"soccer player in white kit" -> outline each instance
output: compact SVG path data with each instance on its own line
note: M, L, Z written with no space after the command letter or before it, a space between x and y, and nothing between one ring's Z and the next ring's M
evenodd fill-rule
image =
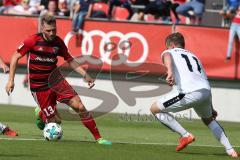
M176 148L176 151L179 151L183 149L189 144L195 140L195 137L180 125L173 116L168 112L177 112L191 108L193 108L198 115L202 120L204 124L208 126L216 138L225 148L228 155L234 158L238 157L238 155L231 145L223 129L216 120L217 112L213 109L212 104L211 89L204 70L202 65L200 61L193 53L189 51L184 49L185 45L185 41L183 35L180 33L173 33L168 36L165 40L165 44L168 49L163 52L161 56L163 62L167 69L167 75L166 80L169 85L173 86L173 90L166 94L161 96L156 102L152 104L151 109L150 109L154 116L163 124L169 128L173 131L178 133L181 137L179 140L179 144Z
M5 125L1 123L0 124L0 133L4 134L2 135L13 136L17 136L18 135L17 132L14 131ZM4 70L3 71L3 73L7 73L9 71L9 67L5 64L1 58L0 56L0 69Z

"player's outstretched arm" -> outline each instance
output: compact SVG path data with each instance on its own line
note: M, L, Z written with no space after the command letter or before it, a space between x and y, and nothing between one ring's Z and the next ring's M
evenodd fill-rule
M7 84L5 88L8 95L11 95L9 94L13 91L14 87L14 81L15 73L18 61L22 56L20 53L16 52L15 52L12 57L11 59L10 66L9 78Z
M90 89L95 85L94 82L94 81L80 65L77 61L73 59L73 60L69 62L70 67L77 72L82 75L85 80L87 81L89 88Z
M9 67L4 63L1 57L0 58L0 68L2 68L3 72L6 73L9 71Z

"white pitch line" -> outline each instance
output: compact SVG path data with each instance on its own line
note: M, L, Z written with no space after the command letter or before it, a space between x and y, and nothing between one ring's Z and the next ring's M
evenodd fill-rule
M123 144L128 144L143 145L156 145L165 146L163 145L170 146L174 146L178 145L175 143L152 143L142 142L144 143L140 142L114 142L112 143ZM189 144L190 146L201 147L207 147L218 148L222 148L224 147L220 145L216 145L200 144L196 144L192 143L194 144ZM240 146L232 146L235 147L240 147Z
M165 146L163 145L168 146L175 146L178 144L172 143L152 143L142 142L144 143L140 142L124 142L116 141L114 142L113 140L113 144L125 144L142 145L154 145ZM43 139L37 138L12 138L4 137L0 137L0 140L5 140L26 141L45 141L45 139L41 138ZM219 145L215 145L199 144L190 144L190 146L199 147L206 147L219 148L223 148L223 146ZM82 142L95 142L93 141L79 141ZM240 146L235 146L237 145L233 146L234 147L235 147L239 148ZM77 139L76 141L78 141Z
M44 139L30 138L14 138L4 137L0 137L0 140L10 140L23 141L43 141Z

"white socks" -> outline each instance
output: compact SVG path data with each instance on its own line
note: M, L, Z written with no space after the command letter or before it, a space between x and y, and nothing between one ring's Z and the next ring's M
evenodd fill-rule
M0 133L2 133L6 127L7 126L1 123L0 124Z
M158 120L163 124L169 128L173 131L179 133L182 137L186 137L190 135L189 134L175 119L172 115L168 113L165 113L161 112L163 113L158 113L155 115Z
M227 152L230 151L231 151L232 147L228 139L225 134L224 130L223 129L218 123L217 121L213 120L208 126L212 131L217 140L220 141L221 144L224 145L225 148Z
M163 124L172 130L178 133L183 137L185 137L189 136L189 132L186 131L175 119L171 114L167 113L158 113L155 115L158 120ZM217 121L213 120L208 126L211 130L216 138L225 148L227 153L230 155L234 150L231 145L223 129L218 123Z

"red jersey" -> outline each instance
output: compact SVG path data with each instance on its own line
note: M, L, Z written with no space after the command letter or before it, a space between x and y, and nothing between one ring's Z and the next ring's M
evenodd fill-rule
M30 88L32 92L42 91L45 90L49 89L49 77L52 72L57 68L57 56L60 56L64 58L64 60L69 61L73 60L73 57L70 55L66 46L61 38L57 36L54 40L50 41L48 41L44 40L43 35L43 34L39 33L41 34L36 34L29 37L20 45L17 51L19 53L23 56L29 53L28 66L29 78Z
M240 24L240 10L238 10L235 16L232 21L233 23L237 23Z

